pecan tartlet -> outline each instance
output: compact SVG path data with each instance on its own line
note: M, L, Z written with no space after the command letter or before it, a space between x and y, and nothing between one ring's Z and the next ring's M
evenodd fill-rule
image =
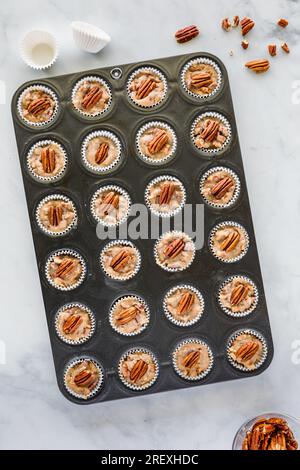
M58 109L58 102L55 93L47 87L40 85L30 86L23 91L18 100L18 111L21 118L28 124L34 126L39 126L47 124L53 119Z
M121 143L117 136L111 132L103 130L90 133L85 139L82 146L82 156L83 162L87 169L96 174L111 172L120 162L121 156Z
M242 450L246 450L281 451L294 451L298 449L298 443L288 422L283 416L272 416L271 414L267 414L267 416L258 417L249 430L247 431L242 444Z
M88 358L80 358L73 361L66 368L64 376L64 383L67 390L70 394L77 398L88 399L95 395L99 390L103 382L103 374L101 366L95 360Z
M251 371L256 369L262 365L266 358L267 354L267 346L263 336L252 330L246 330L236 333L230 340L227 349L227 356L231 364L238 369L245 371Z
M154 179L148 185L145 192L145 200L150 210L155 214L161 216L173 216L184 206L186 197L184 186L177 178L170 176L162 176Z
M91 213L96 221L106 226L113 226L118 225L125 221L129 214L130 198L127 192L122 188L118 186L108 185L100 188L95 192L91 200Z
M219 303L221 307L225 312L233 317L241 317L250 314L256 307L258 300L258 292L256 286L250 279L244 276L231 276L223 283L219 291L218 296Z
M132 349L122 356L119 363L119 376L124 385L134 390L144 390L152 386L157 379L159 370L159 366L155 357L151 352L145 349Z
M89 116L95 116L101 114L106 111L109 107L111 103L111 93L109 87L106 82L102 79L98 77L85 77L78 82L75 86L72 93L72 102L77 111L84 115Z
M95 330L95 321L94 316L90 309L83 305L78 303L71 303L60 308L55 317L55 328L58 335L63 341L69 344L80 344L86 342L91 337Z
M186 285L178 285L168 291L164 299L164 310L167 317L171 322L179 326L189 326L197 322L200 318L204 310L204 300L200 292L192 286Z
M67 157L64 148L57 142L49 140L43 140L37 142L29 151L27 158L27 165L28 171L33 178L41 182L57 181L64 175L67 163Z
M153 121L143 126L138 132L136 140L137 149L140 157L149 164L163 164L170 160L174 155L177 144L177 139L175 133L171 127L165 123L158 121Z
M60 290L69 290L74 289L82 283L84 279L86 271L85 263L82 257L76 252L72 250L58 250L49 257L46 264L46 276L49 283L54 287Z
M207 344L200 340L196 339L189 339L191 340L186 340L179 344L173 353L173 365L176 372L183 378L189 380L198 380L204 378L211 370L213 363L213 356L211 351Z
M190 61L185 65L181 74L181 82L184 89L191 96L198 98L205 98L213 95L220 88L221 82L221 71L217 64L211 60L206 58L198 58Z
M146 328L149 323L149 310L147 305L142 298L133 295L124 297L117 300L112 307L109 318L112 328L120 334L127 336L132 336L141 333Z
M220 114L212 112L209 112L202 114L196 118L192 126L192 139L197 149L210 153L217 153L224 149L229 143L231 136L231 132L230 125L226 118Z
M238 177L231 169L224 167L216 167L207 171L202 177L200 183L200 191L203 198L208 205L219 208L227 208L233 205L240 193L240 182Z
M37 221L39 226L44 233L51 236L64 235L76 225L77 217L75 206L73 202L68 198L61 195L58 194L45 197L39 204L37 208L36 215Z
M165 270L172 272L178 272L187 269L193 261L195 254L195 247L194 243L188 235L182 232L176 231L168 232L162 235L156 243L154 252L156 263Z
M136 70L129 78L127 89L130 99L136 104L142 107L147 108L157 105L163 101L166 95L167 89L167 83L165 78L159 70L150 67L148 68L141 68Z
M117 240L107 244L103 249L100 256L100 260L103 271L110 277L117 280L127 280L136 275L140 267L141 260L139 251L130 241L117 241Z
M247 232L241 225L234 222L229 221L218 224L212 231L210 237L210 248L214 256L223 262L230 263L240 260L247 252L249 244L249 238Z

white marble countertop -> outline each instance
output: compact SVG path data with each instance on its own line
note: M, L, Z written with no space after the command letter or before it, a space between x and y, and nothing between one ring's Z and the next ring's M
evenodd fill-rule
M296 0L267 0L263 1L211 0L206 4L193 0L126 0L70 0L62 2L57 0L11 0L0 4L0 73L1 87L6 86L6 95L1 94L0 114L1 156L0 189L1 222L0 243L2 250L1 275L1 310L0 349L6 349L6 360L0 366L0 448L67 449L125 449L136 448L229 449L238 426L248 417L269 410L300 416L299 392L300 384L300 325L299 302L300 275L299 250L300 204L300 120L300 81L299 66L300 54L300 2ZM255 378L92 406L79 407L67 401L57 388L23 188L10 112L10 98L15 89L23 82L30 79L109 65L190 52L199 50L215 53L224 61L229 73L257 239L275 345L275 355L272 365L264 374ZM37 73L24 66L18 54L18 43L25 32L36 27L55 33L61 45L58 63L47 73ZM90 55L75 49L68 24L76 18L98 24L113 37L111 44L98 55ZM283 38L290 44L290 56L279 51L268 74L256 76L243 68L244 61L266 56L266 45L275 39L278 44ZM250 45L248 51L241 50L239 32L224 33L219 26L221 18L236 15L248 15L256 21L256 27L249 35ZM201 36L182 47L174 41L173 34L178 28L193 23L199 24ZM289 18L290 24L285 31L274 25L279 17Z

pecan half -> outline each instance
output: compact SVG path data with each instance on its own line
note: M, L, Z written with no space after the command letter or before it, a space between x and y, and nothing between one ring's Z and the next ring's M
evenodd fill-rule
M247 17L245 17L240 21L242 35L244 36L255 26L255 22L251 19Z
M95 163L99 165L105 161L107 159L108 155L109 148L109 144L105 142L101 142L96 152L95 157Z
M149 152L152 154L158 153L167 143L168 141L168 135L166 131L162 129L160 129L150 142L149 141L148 148Z
M127 249L122 249L119 253L112 258L110 265L114 271L119 271L127 264L130 259L130 255Z
M268 49L270 56L276 56L277 51L276 48L277 50L276 44L269 44L268 47Z
M118 194L113 191L109 191L105 196L102 201L100 211L101 209L101 214L106 215L107 215L111 212L119 207L119 194Z
M76 331L79 326L82 322L83 321L81 316L76 314L72 314L66 319L63 325L63 332L66 334L70 334Z
M249 44L250 43L246 40L242 40L241 43L242 48L245 50L248 48Z
M240 237L240 233L235 230L233 230L224 240L219 248L223 251L229 252L233 250L236 246L238 244Z
M191 308L194 303L195 299L195 295L194 294L190 292L185 292L181 297L177 306L177 312L180 316L181 315L188 312Z
M130 380L134 382L136 382L142 378L146 373L148 369L148 364L144 361L141 359L139 359L135 364L131 370L130 373Z
M286 443L285 435L281 432L280 432L271 437L270 443L268 447L268 450L278 451L279 450L287 450Z
M168 204L169 204L170 201L175 190L175 184L171 182L166 182L161 185L161 186L158 203L159 201L159 205Z
M199 35L199 30L196 25L192 25L187 27L186 27L179 30L175 33L175 37L178 43L183 43L189 41Z
M152 78L148 77L141 82L136 91L136 98L138 99L142 99L148 96L151 91L156 88L156 83Z
M226 31L229 31L231 27L231 23L228 17L227 17L223 19L221 23L222 28Z
M230 297L230 304L234 306L234 305L238 305L241 301L245 299L248 293L249 287L242 284L241 284L234 288L233 290Z
M259 344L253 341L250 341L245 344L241 346L238 350L236 354L236 359L242 361L247 361L251 359L257 352L259 348Z
M116 318L116 322L120 325L123 325L128 323L133 320L136 316L138 312L138 309L134 306L133 306L124 310L118 314Z
M66 259L62 261L56 270L55 275L57 277L63 277L70 273L73 269L74 269L75 265L74 261L70 259Z
M245 64L245 67L249 68L249 69L254 71L256 73L261 73L265 72L270 68L270 64L268 60L266 59L259 59L251 61L250 61Z
M259 428L255 428L257 429L254 429L251 436L249 450L259 450L262 436Z
M49 108L51 104L48 98L42 98L34 100L30 103L27 109L29 113L30 113L34 116L36 116L40 114L42 112Z
M287 53L291 52L290 51L288 44L285 42L281 44L281 46L282 50L286 52Z
M287 19L283 18L279 19L277 23L280 27L285 28L289 23Z
M74 383L79 387L86 387L90 388L95 383L95 379L93 376L92 372L91 372L87 370L81 370L74 378Z
M182 364L187 368L191 368L199 361L200 355L200 351L192 351L188 353L187 353L183 359Z
M229 177L225 177L223 178L211 188L211 194L217 199L221 199L234 184L234 181Z
M194 88L198 88L207 87L213 83L212 79L210 74L206 72L200 72L198 73L194 73L191 78L191 84Z
M164 253L167 257L171 259L174 258L180 254L183 250L185 246L185 242L181 239L175 239L168 245L164 251Z
M235 15L233 18L232 27L234 28L238 27L240 20L238 15Z
M90 89L86 94L83 99L81 104L84 109L89 109L100 100L103 94L103 92L98 85L93 85Z
M213 120L208 120L206 126L206 128L201 132L200 137L207 142L212 142L217 136L219 129L219 123Z
M55 207L52 205L49 210L48 217L50 225L57 227L60 223L62 220L62 208L60 205Z
M54 149L48 147L44 147L41 151L41 161L44 172L48 174L53 172L55 168L56 164L56 154Z

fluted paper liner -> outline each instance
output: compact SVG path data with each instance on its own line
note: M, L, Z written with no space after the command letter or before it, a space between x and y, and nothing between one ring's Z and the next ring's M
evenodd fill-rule
M226 349L227 354L227 358L231 365L235 368L241 371L250 373L260 368L267 358L268 350L267 342L266 341L262 334L252 329L241 329L232 334L228 341ZM262 350L262 355L261 359L257 363L254 368L250 369L235 361L231 356L229 350L233 343L236 338L243 334L248 334L254 336L261 341L263 349Z
M162 104L166 97L168 89L168 86L166 78L162 72L156 68L152 67L139 67L130 75L127 84L127 94L130 101L132 103L136 106L140 107L142 109L152 109ZM130 88L131 83L136 76L142 72L151 72L159 77L160 79L163 83L164 88L164 92L162 96L160 101L158 103L148 106L144 106L136 101L132 98L132 93L129 88Z
M56 141L46 139L48 140L41 140L35 143L30 149L27 155L26 159L26 163L27 169L31 177L37 181L43 183L49 183L57 181L61 179L64 175L66 171L67 167L68 159L66 151L62 145ZM37 147L43 147L51 144L57 145L64 156L64 166L58 174L54 176L41 176L36 174L30 165L30 158Z
M230 124L228 120L222 114L215 112L206 112L198 115L194 120L192 124L190 136L196 150L201 153L212 155L221 153L228 148L232 138L232 133ZM226 127L228 131L228 135L225 141L221 147L213 149L211 148L200 148L196 145L195 140L195 136L194 134L195 128L200 120L204 119L207 118L216 118L222 122L222 124Z
M132 336L136 336L143 332L148 326L149 325L150 317L150 311L148 306L146 302L142 297L135 295L127 295L125 296L119 297L119 298L115 300L110 310L109 315L109 321L112 328L120 335L129 337ZM114 322L113 317L115 310L115 309L119 303L120 302L129 299L134 299L143 304L143 305L147 319L147 322L137 331L130 333L125 333L118 329L117 325Z
M42 232L49 236L54 237L64 236L77 226L78 219L77 215L77 211L74 202L70 198L60 194L53 194L43 198L38 205L35 214L36 220L39 227ZM44 204L50 201L55 201L60 200L67 203L71 204L73 212L74 212L74 216L73 220L67 228L61 231L57 232L48 230L43 224L40 218L40 210Z
M189 381L196 381L200 380L204 378L208 375L212 368L214 363L214 357L212 351L206 342L203 341L197 338L189 338L178 343L172 354L172 361L173 367L177 374L182 378ZM177 353L180 349L180 348L186 344L194 344L192 343L197 343L207 348L208 354L210 359L210 363L207 369L201 372L198 376L192 377L190 377L186 375L180 371L177 365Z
M88 134L85 138L82 145L81 154L82 160L85 167L90 171L95 174L106 174L112 171L120 164L122 155L122 148L121 143L118 137L113 133L109 131L105 130L98 130L100 131L95 131ZM100 137L102 136L111 139L115 145L117 149L117 156L115 160L109 165L101 167L101 166L92 165L87 159L86 154L88 145L91 140L96 137Z
M203 296L199 290L194 287L190 285L184 284L179 284L170 289L169 289L164 298L163 303L164 312L169 321L170 321L177 326L183 327L187 327L193 325L199 321L203 314L205 306L204 300ZM197 316L189 321L185 322L176 320L173 316L168 309L167 304L168 299L173 293L178 290L188 290L197 296L201 307L201 309Z
M111 89L107 82L103 79L97 76L86 76L77 81L72 91L71 101L75 110L85 117L98 117L108 111L111 106L112 100L112 94ZM75 96L77 92L80 87L85 81L97 82L102 86L104 87L106 91L109 95L109 99L106 105L103 110L101 110L95 113L89 113L88 111L84 111L79 108L75 106L74 102Z
M235 275L227 277L221 285L218 291L218 301L221 308L225 313L234 318L239 318L247 316L255 310L257 306L259 297L258 290L256 286L252 280L248 277L243 275ZM228 308L223 305L221 298L222 289L228 284L234 280L235 279L240 279L250 284L252 287L254 291L255 300L254 301L250 308L242 312L234 312Z
M154 257L157 264L159 266L166 271L174 273L175 272L181 272L185 270L191 265L194 260L195 256L195 247L194 243L190 237L186 233L179 231L174 230L174 231L167 232L163 233L160 237L156 242L154 248ZM183 236L188 237L188 241L191 242L194 248L193 251L193 255L190 261L187 265L182 268L173 268L167 267L162 264L159 259L158 252L158 246L160 241L164 238L170 235L171 234L175 236L173 237L177 237L179 238Z
M161 217L171 217L180 212L184 206L186 201L186 192L183 183L177 178L170 175L165 175L154 178L150 181L146 188L145 193L145 201L150 211L154 214ZM182 200L178 207L174 210L170 210L167 212L163 212L155 209L149 200L151 187L161 182L165 182L167 181L172 182L176 182L180 187L182 194Z
M53 90L46 86L37 84L38 85L33 85L26 87L20 95L17 102L17 108L19 117L23 123L24 123L28 126L33 127L42 127L52 122L57 115L59 106L58 102L58 98L56 94ZM55 106L53 110L53 114L51 116L48 120L41 122L33 122L27 119L23 116L22 101L25 94L30 91L34 91L39 90L49 94L54 101L55 102Z
M76 251L71 249L61 249L55 251L48 256L45 267L45 273L47 280L50 285L58 290L63 291L70 291L75 289L80 286L83 282L86 276L86 263L82 256ZM57 286L50 276L49 271L50 264L56 256L60 256L61 255L66 255L75 257L79 260L82 267L82 271L80 276L77 282L71 286L65 287Z
M121 357L119 361L118 370L119 377L121 381L126 387L136 391L140 391L145 390L151 387L156 381L158 377L159 373L159 365L157 360L155 356L149 349L145 348L134 348L127 350ZM153 378L149 383L145 384L142 386L138 386L126 381L123 376L121 369L122 363L127 357L129 354L133 354L135 353L144 353L150 355L150 356L153 361L155 365L156 372L154 377Z
M92 310L85 305L81 303L77 302L71 302L73 303L68 303L59 308L55 315L55 329L58 336L63 342L71 345L75 345L82 344L88 341L92 337L95 332L96 326L95 316ZM58 324L60 314L64 312L65 310L69 309L77 307L86 312L89 316L91 324L91 328L89 334L84 337L77 340L68 339L60 332Z
M212 168L205 172L201 178L200 183L200 192L206 204L212 207L219 209L225 209L233 206L236 202L240 195L240 180L236 173L227 167L222 166L218 166ZM206 198L204 194L204 186L207 178L211 175L220 171L224 171L234 180L235 184L235 189L231 199L228 203L224 204L219 203L211 201Z
M117 226L122 224L129 216L131 203L131 199L128 193L122 187L115 185L106 185L100 187L93 195L90 204L90 210L92 215L96 222L108 227ZM127 201L128 205L128 209L124 215L120 220L115 223L110 223L106 222L100 217L96 214L95 209L95 203L100 194L107 191L113 191L124 197Z
M131 242L127 240L115 240L106 244L102 250L100 256L100 261L101 267L104 273L110 278L114 280L123 281L127 281L132 278L137 274L140 269L141 265L141 256L139 251L137 247ZM103 258L105 251L115 245L121 245L133 248L135 250L136 258L136 265L134 271L126 277L118 276L116 272L116 276L111 276L106 270L104 264Z
M64 374L64 385L69 394L76 398L86 400L90 399L96 395L97 395L101 388L103 384L104 378L104 374L103 369L99 362L89 356L80 356L72 360L68 363L65 369ZM95 387L90 393L89 395L85 396L78 394L68 387L67 380L67 374L71 368L84 361L89 361L93 363L96 367L99 373L99 379L98 383Z
M138 156L145 162L152 165L159 166L163 165L170 161L175 155L177 147L177 137L174 131L171 126L166 123L162 121L150 121L139 129L136 136L136 147L138 152ZM159 159L151 158L144 154L140 146L140 139L144 132L151 128L158 128L163 129L170 132L172 136L172 140L173 144L169 153L165 158Z
M50 68L56 61L58 57L58 47L56 39L53 35L46 31L38 30L30 31L24 36L20 45L20 50L21 56L24 62L30 67L35 70L45 70ZM35 47L42 44L45 44L51 48L53 52L53 56L49 62L42 65L36 62L33 57L32 53Z
M241 224L231 221L226 221L218 224L211 230L209 238L209 244L211 252L215 258L216 258L220 261L226 263L233 263L238 261L242 259L246 254L248 250L249 246L249 238L248 234L246 230ZM245 238L246 246L244 250L239 255L234 258L229 259L225 259L217 255L213 249L213 238L215 234L219 229L225 228L227 227L236 227L243 231Z
M85 22L79 21L75 21L71 23L73 38L76 45L78 47L82 50L92 53L97 53L105 47L111 40L110 36L105 32L101 29L95 26Z
M220 89L222 82L222 74L220 69L218 65L213 60L203 57L198 57L187 62L183 68L180 77L181 85L185 92L190 96L197 99L202 100L213 97ZM211 65L215 70L218 76L217 80L217 84L215 88L210 93L206 94L199 94L192 92L194 91L189 90L186 84L185 76L188 70L191 66L197 64L204 64Z

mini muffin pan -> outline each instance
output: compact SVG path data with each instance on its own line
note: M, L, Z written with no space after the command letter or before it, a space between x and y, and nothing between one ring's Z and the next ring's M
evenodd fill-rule
M269 366L273 355L273 345L239 143L227 72L222 62L211 54L199 52L190 54L111 67L27 82L17 90L12 100L12 113L42 289L58 384L65 397L78 404L87 404L249 377L259 374ZM101 253L109 240L99 239L104 229L96 231L96 221L91 212L91 199L99 188L109 185L121 187L128 193L132 205L136 203L145 204L145 191L151 181L162 176L175 177L184 185L187 204L192 204L194 213L196 204L202 204L204 208L204 246L197 250L190 266L182 272L169 272L156 265L154 253L156 239L127 240L134 244L141 256L138 272L126 281L118 281L107 276L101 268ZM36 218L36 211L41 199L57 193L72 200L77 211L77 225L61 237L49 236L41 229ZM69 303L82 303L93 312L95 319L95 332L87 341L81 344L67 344L58 337L55 327L56 312ZM139 130L150 122L163 122L176 133L176 148L171 158L158 164L151 164L139 155L136 139ZM183 284L191 286L202 294L205 309L198 321L188 326L173 324L164 313L164 299L169 290ZM218 300L218 293L225 280L232 276L245 276L253 281L258 291L258 302L253 311L247 316L230 316L223 311ZM234 172L240 180L239 195L229 207L216 207L206 204L200 192L201 177L208 171L220 165ZM27 156L34 145L41 140L54 141L62 146L67 156L67 167L59 180L33 178L27 166ZM249 247L244 256L232 263L225 263L213 256L210 247L210 236L215 226L227 221L231 221L245 228L249 237ZM158 376L151 386L142 390L136 390L125 385L119 377L120 359L131 349L147 350L157 359ZM58 108L52 120L44 125L30 126L19 116L18 99L26 88L38 85L51 89L57 98ZM264 339L266 357L260 367L250 372L233 367L227 355L227 347L232 337L240 330L254 330ZM118 299L131 295L143 298L149 309L149 324L137 335L121 335L112 328L109 317L112 307ZM137 68L157 68L165 78L167 85L167 94L158 105L146 108L136 105L128 95L127 87L129 79ZM107 172L91 172L82 158L82 150L88 136L99 131L114 134L121 146L121 160ZM212 368L198 380L188 380L181 377L174 368L172 358L178 344L192 339L204 342L212 353ZM72 103L72 93L79 80L89 76L96 76L107 83L111 92L111 104L105 112L92 118L76 111ZM205 113L223 116L230 125L231 134L228 144L219 152L200 151L192 142L191 131L198 116ZM222 75L216 92L200 99L187 92L182 84L182 73L186 64L199 58L215 62ZM93 359L102 369L101 385L86 401L69 392L64 385L64 376L68 366L83 357ZM58 290L48 282L46 269L47 261L57 251L77 254L84 265L84 273L75 289Z

